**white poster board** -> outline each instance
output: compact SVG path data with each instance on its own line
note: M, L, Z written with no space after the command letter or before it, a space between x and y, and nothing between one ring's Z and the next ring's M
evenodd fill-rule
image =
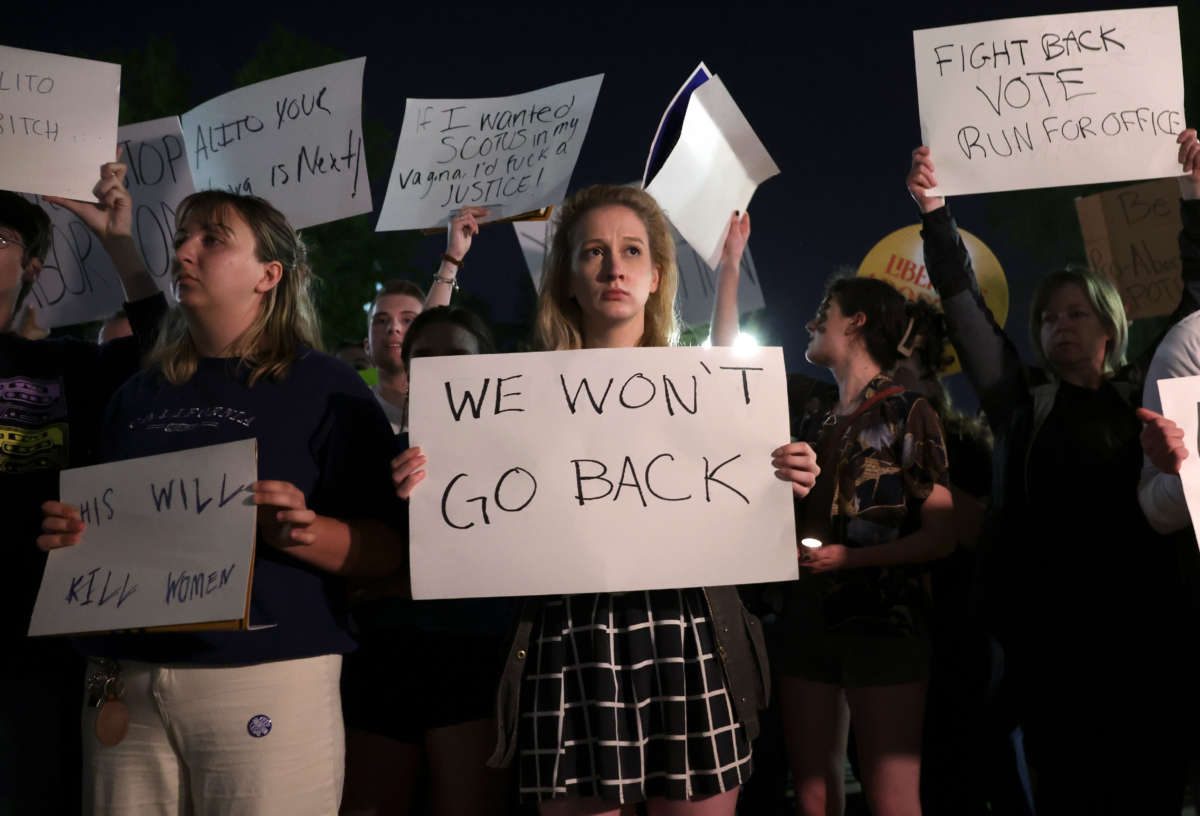
M25 198L43 208L51 218L52 240L46 259L25 303L36 308L36 322L46 329L100 319L120 309L125 298L119 275L99 240L87 225L69 210L35 195L24 194ZM99 179L99 164L93 170L93 186Z
M282 76L237 89L204 103L181 116L189 163L197 189L223 189L262 196L284 213L293 227L298 229L372 211L361 123L362 86L365 58L358 58Z
M427 476L410 499L411 571L414 598L528 595L689 587L797 579L798 570L791 487L774 476L770 452L789 440L786 379L781 348L762 348L740 354L728 349L684 347L591 350L413 359L410 411L410 439L428 457Z
M733 211L745 210L759 184L781 172L718 77L713 76L691 92L678 142L646 189L658 202L676 228L712 269L717 267Z
M123 126L118 131L118 143L123 149L121 161L127 165L126 184L133 201L133 222L134 240L156 284L172 303L170 267L174 257L174 214L181 200L194 191L178 117L167 118ZM41 273L26 302L35 307L38 325L49 328L103 319L122 308L125 296L119 275L98 239L86 224L69 210L35 195L25 196L48 212L52 225L52 244ZM99 163L92 171L93 186L99 179Z
M121 127L116 138L123 149L120 160L126 164L125 184L133 200L133 238L156 285L170 302L170 267L175 257L175 209L194 189L177 116L170 117ZM115 267L91 228L69 210L38 196L25 196L49 214L53 242L27 303L37 309L37 323L47 329L106 318L124 305L126 295ZM100 163L90 170L91 186L100 180Z
M123 147L122 162L127 165L126 184L134 202L133 224L134 237L142 257L157 286L172 301L170 271L174 256L175 214L180 202L195 190L187 159L187 153L179 118L172 116L156 120L123 126L118 133L119 144Z
M1175 136L1183 130L1184 93L1177 11L1175 6L1028 17L913 31L922 141L931 148L941 196L1155 178L1180 174Z
M100 165L113 159L116 148L120 78L120 65L4 46L0 46L0 189L94 201L92 189L98 177Z
M50 552L30 623L29 635L67 634L205 623L243 626L248 614L257 515L251 486L257 479L256 443L253 439L65 471L59 475L62 501L78 506L87 527L79 544Z
M716 274L673 226L679 281L676 298L676 308L685 326L692 328L710 323L716 292ZM515 222L513 226L523 255L532 278L534 290L540 289L544 260L554 233L554 217L548 220ZM742 315L764 308L765 304L761 286L749 247L742 255L738 292L738 314Z
M554 204L564 198L588 128L604 75L595 75L508 97L477 99L408 99L388 188L376 229L381 231L431 228L446 224L451 216L466 206L487 206L491 211L488 220L506 218Z
M1193 529L1200 530L1200 458L1198 445L1200 420L1200 375L1161 379L1157 382L1161 401L1162 415L1176 423L1183 432L1183 444L1190 455L1183 460L1179 474Z

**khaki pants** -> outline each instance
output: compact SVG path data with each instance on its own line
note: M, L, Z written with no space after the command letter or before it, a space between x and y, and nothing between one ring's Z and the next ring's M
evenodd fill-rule
M267 816L271 814L332 816L338 812L344 776L344 736L339 690L340 654L238 667L179 666L120 661L130 719L128 734L117 746L106 747L95 738L96 711L85 706L83 714L84 814L162 814L166 816Z

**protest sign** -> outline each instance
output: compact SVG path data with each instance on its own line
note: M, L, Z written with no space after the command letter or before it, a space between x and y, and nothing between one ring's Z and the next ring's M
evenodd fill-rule
M172 301L170 268L174 257L174 212L184 197L194 191L178 117L167 118L124 126L118 130L117 141L122 148L121 161L127 165L126 184L133 201L133 236L148 269L159 289ZM35 195L25 196L44 209L52 222L52 243L48 256L26 302L37 309L36 318L40 325L50 328L106 318L121 308L125 299L120 277L101 244L86 224L69 210ZM100 164L89 170L92 186L99 180Z
M769 454L789 439L785 375L781 348L764 348L747 351L679 347L589 350L413 359L410 413L411 440L428 457L427 476L410 499L411 571L415 598L529 595L720 585L795 579L798 572L791 486L775 477Z
M94 201L92 190L102 163L113 160L116 148L120 78L120 65L22 49L0 46L0 189Z
M711 320L716 290L716 276L714 272L673 226L679 281L676 297L676 308L684 325L690 328L707 325ZM518 222L513 225L536 291L540 286L545 256L554 233L554 223L553 219L540 222ZM760 283L749 247L746 247L741 261L738 294L738 314L742 315L764 308L765 304Z
M127 166L126 184L133 200L133 231L140 253L159 289L172 300L170 270L174 257L175 213L181 201L195 190L187 158L184 138L178 117L171 117L124 126L118 131L118 140L123 149L122 160Z
M712 269L716 269L733 212L745 210L759 184L780 171L719 78L712 76L697 86L687 97L687 105L678 139L658 171L645 188L656 200L682 235ZM663 149L656 134L647 168L649 174L656 151ZM696 82L700 75L694 72L684 87ZM672 117L664 115L661 129ZM680 104L678 94L672 105Z
M65 471L60 474L60 494L64 502L77 506L87 526L80 544L50 551L30 624L30 636L207 624L209 628L247 628L257 513L251 486L257 479L256 442L252 439Z
M388 188L376 230L429 229L443 224L465 206L483 206L491 209L489 220L497 220L552 205L564 199L589 124L604 75L595 75L508 97L477 99L408 99Z
M1157 381L1163 416L1172 421L1182 430L1184 448L1192 454L1183 459L1179 475L1182 481L1184 495L1194 530L1200 530L1200 458L1197 454L1198 448L1198 425L1200 421L1200 376L1191 376L1163 379Z
M922 139L931 149L939 184L936 195L951 195L1153 178L1179 174L1175 136L1183 130L1184 95L1177 11L1173 6L1146 9L1089 12L1019 18L913 31Z
M656 130L642 178L641 186L643 190L661 169L671 151L679 140L687 107L693 91L712 77L712 73L702 61L678 90L665 111Z
M922 225L916 224L892 232L876 244L865 256L857 271L857 276L879 279L894 287L909 300L922 299L940 306L940 298L927 273L923 253ZM976 236L961 228L959 232L970 258L978 286L998 325L1004 327L1009 309L1009 292L1004 272L995 254ZM962 370L953 344L947 342L944 353L952 359L940 373L945 376Z
M1076 207L1089 265L1093 271L1104 274L1116 285L1122 297L1129 320L1172 313L1179 303L1183 291L1182 268L1178 238L1182 225L1179 208L1179 188L1175 179L1161 179L1076 199Z
M240 88L206 102L181 116L188 158L197 189L222 189L261 196L278 208L297 229L368 212L372 209L361 125L362 87L365 58L358 58L282 76Z
M51 217L52 239L46 260L24 304L37 308L36 319L39 325L49 328L100 319L120 309L125 297L119 275L99 240L87 225L69 210L35 195L25 194L26 199L42 207ZM92 186L98 181L100 164L91 170Z

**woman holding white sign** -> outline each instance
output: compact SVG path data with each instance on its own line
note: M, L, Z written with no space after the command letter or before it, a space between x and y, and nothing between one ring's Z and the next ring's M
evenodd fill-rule
M331 814L341 801L344 737L339 695L340 655L352 649L336 574L381 574L395 570L404 557L393 527L395 502L383 483L393 442L391 430L362 380L340 361L315 351L319 336L309 292L310 274L301 240L280 212L260 198L208 191L187 197L178 208L173 275L179 306L169 317L147 368L127 382L109 404L100 459L112 461L256 438L260 482L228 486L227 492L247 493L259 507L256 556L250 602L251 631L115 635L84 640L89 662L88 685L100 706L84 709L85 809L95 814L160 813ZM48 501L39 547L87 546L77 508ZM197 499L193 513L219 511L215 502Z
M751 742L757 734L757 711L766 701L765 655L758 623L745 612L734 587L542 597L525 601L499 693L500 739L490 762L505 765L517 758L522 800L538 803L542 814L633 814L637 802L645 802L649 815L680 814L732 816L740 787L750 773ZM638 189L597 185L574 194L562 205L541 288L536 323L537 345L546 350L671 345L678 335L673 305L677 280L674 246L665 215L649 195ZM806 495L816 476L815 458L806 444L796 442L776 450L771 464L797 495ZM419 451L393 471L401 495L407 496L423 475ZM729 239L740 253L746 234L737 229ZM589 689L578 701L574 689Z
M1178 813L1181 806L1181 766L1178 724L1181 701L1177 655L1182 651L1181 606L1173 547L1150 528L1138 505L1137 487L1142 461L1136 406L1139 384L1124 361L1129 326L1119 292L1108 278L1091 270L1067 268L1044 276L1034 295L1028 326L1038 367L1028 369L982 299L969 256L944 199L930 194L937 185L932 151L922 146L914 151L906 185L922 214L925 259L931 281L939 293L956 347L996 438L993 506L980 551L979 606L988 626L1004 648L1007 679L1015 690L1030 767L1036 772L1035 805L1046 812ZM1188 162L1196 131L1180 133L1180 162ZM1180 241L1185 260L1196 256L1185 229ZM1184 176L1185 195L1195 182ZM1160 710L1145 710L1152 699Z

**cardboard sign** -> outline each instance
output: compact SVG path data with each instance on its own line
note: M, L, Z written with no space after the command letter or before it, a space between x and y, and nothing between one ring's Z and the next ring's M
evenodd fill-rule
M718 76L712 76L695 87L687 97L687 105L678 139L658 171L644 187L658 202L680 233L713 270L717 267L733 211L745 210L759 184L780 172ZM651 172L656 150L661 150L660 139L656 134L646 172ZM685 89L699 80L703 63L684 85ZM659 128L664 127L671 118L669 108ZM672 105L680 104L678 94Z
M929 277L925 266L920 223L892 232L875 245L864 258L855 274L881 280L894 287L910 300L919 298L940 305L940 298ZM1009 292L1004 272L995 254L976 236L966 230L958 229L970 257L980 291L999 326L1004 327L1009 309ZM947 343L944 352L954 360L941 372L945 376L962 370L953 344Z
M61 500L78 506L87 526L80 544L50 552L28 631L31 636L192 625L196 628L247 628L257 515L251 486L257 479L256 441L248 440L64 471L60 474Z
M769 454L789 439L785 374L781 349L635 348L413 359L410 417L411 439L428 457L427 476L410 499L411 568L414 598L555 594L705 586L795 579L798 572L791 486L775 477Z
M676 297L676 307L683 324L690 328L710 324L716 291L716 274L673 226L679 281ZM532 278L535 290L540 289L544 260L555 230L554 220L541 222L519 222L513 224L521 250ZM764 308L765 303L757 271L748 245L742 256L738 292L738 314L742 315Z
M0 189L94 201L92 191L101 165L115 156L120 82L120 65L22 49L0 46Z
M549 206L564 199L599 93L604 75L594 75L515 96L483 99L408 99L387 192L376 229L380 231L431 228L443 225L466 205L490 207L489 220L498 220Z
M182 115L189 164L198 189L221 189L262 196L284 213L293 227L298 229L372 211L361 125L362 87L365 58L358 58L274 78L226 93Z
M1200 422L1200 376L1161 379L1157 382L1162 405L1162 415L1176 423L1183 432L1183 444L1190 455L1183 460L1180 472L1184 495L1194 529L1200 530L1200 456L1195 455L1198 450L1198 426Z
M1178 183L1173 179L1164 179L1126 187L1076 199L1076 206L1089 264L1092 270L1108 277L1120 291L1128 319L1170 314L1178 305L1183 291L1182 272L1178 235L1182 228Z
M1175 137L1184 129L1184 94L1177 11L1173 6L1146 9L1090 12L1020 18L913 31L922 138L931 148L939 184L937 196L1166 177L1180 173Z

